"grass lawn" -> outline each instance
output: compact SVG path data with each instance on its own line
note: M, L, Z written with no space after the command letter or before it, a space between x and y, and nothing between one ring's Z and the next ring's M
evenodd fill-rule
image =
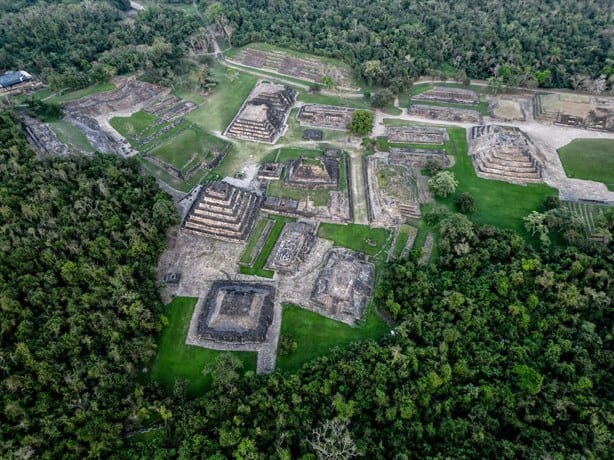
M477 211L468 217L478 225L488 225L515 230L523 235L528 236L523 223L522 218L528 215L531 211L539 209L547 196L558 195L557 190L544 184L530 184L525 186L512 184L506 182L479 178L476 174L468 152L467 140L464 128L448 128L449 136L454 145L456 151L455 164L450 170L454 173L459 184L455 193L445 198L437 198L437 203L444 204L456 212L455 202L462 192L469 192L476 200Z
M313 94L303 91L299 93L298 100L307 103L329 105L372 110L370 102L363 97L345 98L341 96L317 94ZM398 110L391 112L393 115L397 114Z
M283 148L272 151L264 160L269 161L283 163L290 159L297 159L301 157L310 158L318 158L322 156L323 150L318 149L298 148Z
M149 153L178 168L184 170L192 166L198 162L213 158L214 152L222 151L227 144L227 142L201 130L200 128L194 126L181 132L175 136L167 140L160 145L149 152Z
M362 252L370 256L375 256L386 250L389 242L390 231L382 228L377 228L371 229L368 225L352 224L345 225L341 224L321 223L318 230L318 236L322 238L332 240L336 246L342 246L353 250Z
M152 381L156 381L168 388L172 389L176 380L181 379L188 381L188 391L191 396L201 394L211 386L211 377L202 375L203 368L223 352L185 344L189 324L198 298L177 297L165 307L165 315L168 319L168 324L163 328L158 343L158 353L149 367L149 371L146 378ZM244 364L243 371L255 371L257 357L255 352L233 352Z
M411 234L417 231L414 227L404 224L399 227L398 235L395 242L392 252L394 257L400 257Z
M134 139L134 136L139 134L146 130L151 124L158 120L158 117L142 111L138 111L129 117L115 117L110 120L110 125L123 136L130 140Z
M267 218L263 218L258 221L256 227L250 237L246 247L241 257L240 262L242 264L250 264L254 258L254 253L256 246L269 222L271 222L271 220Z
M591 180L604 183L610 191L614 191L614 140L602 139L576 139L558 150L558 153L566 173L568 177Z
M103 92L113 91L117 87L112 83L108 82L98 84L82 89L61 94L57 93L45 100L47 102L61 103L78 99L95 94ZM45 93L40 93L46 96L49 96L49 94Z
M216 131L223 132L230 123L245 99L257 81L257 77L241 72L239 72L234 80L229 79L226 72L226 68L215 62L211 69L213 76L218 82L212 93L205 97L195 95L191 92L187 92L177 91L178 96L196 103L202 103L198 108L186 115L185 117L207 131Z
M328 201L329 190L325 189L306 189L290 187L286 186L284 182L284 176L279 180L275 180L269 181L267 189L267 196L271 196L297 200L298 201L307 199L307 195L312 202L314 206L325 206Z
M209 177L216 174L213 172L208 170L204 170L194 176L187 181L182 181L172 176L160 167L137 155L144 170L156 178L164 182L173 188L186 193L192 190L194 186L204 181Z
M87 153L92 153L96 150L90 143L84 133L70 123L64 120L59 120L48 123L53 132L57 135L59 140L68 145L73 147L78 150Z
M263 267L265 265L284 227L286 222L291 222L297 220L293 218L277 216L271 218L275 220L275 224L271 230L265 242L252 267L246 267L244 266L240 267L240 273L249 275L253 275L268 278L273 278L274 272Z
M365 321L355 327L351 327L343 323L326 318L318 314L293 305L288 305L283 308L281 334L291 336L298 346L296 351L284 356L278 356L277 367L283 371L294 371L298 369L306 362L315 358L329 353L336 347L344 347L355 341L370 339L376 339L390 332L390 327L374 313L372 309L368 311Z

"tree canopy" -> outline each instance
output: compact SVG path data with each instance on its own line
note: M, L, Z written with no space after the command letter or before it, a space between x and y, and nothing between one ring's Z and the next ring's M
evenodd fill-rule
M156 333L160 326L160 303L155 271L157 260L164 247L167 228L178 219L170 197L159 190L154 180L141 174L138 163L107 156L38 159L22 137L19 125L4 113L0 118L0 285L0 405L0 458L65 458L104 457L115 451L120 442L125 420L138 411L142 398L135 381L136 373L154 353Z

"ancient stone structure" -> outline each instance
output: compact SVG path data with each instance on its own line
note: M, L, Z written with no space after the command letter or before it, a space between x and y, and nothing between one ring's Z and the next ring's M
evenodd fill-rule
M392 147L389 151L389 160L391 164L403 165L409 167L424 168L429 160L437 160L443 168L450 166L450 160L444 150L434 149L400 148Z
M66 103L64 107L65 111L69 113L78 113L90 117L96 117L102 115L106 115L115 112L136 111L157 99L168 94L170 90L159 86L137 80L133 77L116 77L113 81L117 88L112 91L99 93Z
M171 273L168 273L164 276L163 281L168 284L178 284L180 281L181 277L181 273L173 272L169 272Z
M225 135L240 139L258 142L275 143L287 128L287 118L296 98L297 92L289 87L270 83L258 82L225 132Z
M517 128L494 125L472 127L470 134L469 152L478 176L490 179L495 179L517 184L542 183L542 165L537 158L540 154L537 148L524 132Z
M322 130L312 129L305 129L303 133L303 139L307 140L320 141L323 139L323 134L324 134Z
M171 121L182 117L196 108L196 104L189 101L182 100L171 94L169 94L151 103L143 110L146 112L157 116L165 121Z
M354 109L350 108L324 105L314 104L306 104L301 107L297 117L300 123L305 125L331 129L346 130L351 122L352 116Z
M441 145L449 140L447 130L443 128L409 126L407 127L386 127L386 135L389 141L393 143L433 144L436 145Z
M384 153L364 157L368 202L369 219L372 226L383 227L389 227L404 223L410 218L418 219L421 217L420 202L424 202L428 199L422 196L421 189L418 185L421 177L416 169L399 165L391 164L389 155Z
M273 321L275 290L272 285L224 281L217 281L212 284L201 311L197 327L198 339L229 343L261 343L265 341L269 327Z
M349 68L327 63L323 63L321 59L306 57L301 58L279 51L262 51L248 46L242 49L231 59L227 58L229 62L235 62L252 67L269 69L281 74L296 77L305 80L317 82L321 82L325 76L332 78L336 85L341 88L350 89L356 89Z
M28 116L23 116L23 120L24 128L26 133L27 139L34 149L40 153L46 153L63 156L68 156L71 152L67 145L60 141L57 136L48 125Z
M271 270L286 274L294 273L309 254L315 242L316 237L315 234L316 228L315 224L304 222L290 222L285 224L283 231L278 240L267 262L266 267Z
M324 316L352 325L363 316L367 302L372 292L374 280L374 266L358 253L342 248L332 248L326 256L324 265L317 279L310 298L310 307Z
M278 180L281 176L283 169L283 165L280 163L270 162L266 162L261 164L258 171L258 178L264 180Z
M432 89L412 97L412 99L417 100L462 104L477 105L479 101L479 98L476 92L467 89L447 87L436 86Z
M482 117L480 113L473 110L461 109L446 107L412 104L408 110L408 114L412 116L437 120L459 122L467 123L482 124Z
M339 159L328 156L324 156L318 159L302 158L295 160L287 160L286 165L285 185L292 187L318 189L337 189L339 180Z
M250 233L262 199L254 193L243 190L225 182L214 182L202 187L197 198L194 202L183 223L185 229L208 236L228 241L239 241L246 240Z
M608 131L614 131L614 98L562 93L550 93L536 96L533 101L534 115L540 120L568 126Z
M268 196L262 204L262 211L267 212L274 214L290 216L293 216L297 214L299 203L297 200L281 198L277 197L272 197Z

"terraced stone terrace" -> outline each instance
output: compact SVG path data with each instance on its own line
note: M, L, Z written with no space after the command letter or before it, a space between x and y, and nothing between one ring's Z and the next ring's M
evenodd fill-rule
M349 124L351 123L352 115L355 109L345 107L341 107L317 104L305 104L300 109L297 118L302 125L323 128L341 130L347 130Z
M470 134L469 152L478 176L490 179L500 180L517 184L542 183L542 166L538 158L540 154L537 148L526 134L517 128L494 125L472 127Z
M297 91L287 86L259 81L256 85L227 129L224 134L230 137L244 140L274 144L287 128L287 120L290 111L296 100Z
M398 143L424 144L437 145L442 145L449 140L448 134L446 129L442 128L411 126L407 126L397 127L387 126L385 132L389 142Z
M477 93L467 89L447 87L436 86L429 90L413 96L412 99L417 100L460 104L477 105L479 102L479 97Z
M598 96L563 93L551 93L534 96L533 103L534 117L542 121L563 125L584 128L614 132L614 98Z
M184 221L183 226L186 230L228 241L244 241L248 238L261 203L261 198L255 194L233 186L225 182L213 182L203 187L193 204Z
M412 104L407 110L408 115L417 117L443 121L468 123L479 124L483 123L482 115L478 112L473 110L463 109L448 107L432 106L428 105Z

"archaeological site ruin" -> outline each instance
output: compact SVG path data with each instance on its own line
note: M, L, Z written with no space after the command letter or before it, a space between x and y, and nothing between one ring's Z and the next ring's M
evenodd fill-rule
M516 184L542 183L542 165L538 158L541 156L537 148L527 135L518 128L495 125L475 126L470 131L469 153L475 168L477 175L484 178L500 180Z
M187 230L200 234L228 241L243 241L248 238L261 203L261 198L254 193L239 188L225 182L213 182L203 187L184 220L183 227Z
M428 105L412 104L407 110L409 115L412 116L436 120L457 122L478 124L482 124L483 120L481 114L475 110L461 109L448 107L444 107Z
M473 105L477 105L479 101L479 98L476 92L467 89L437 86L436 86L435 87L425 92L419 94L412 97L412 99L416 100L463 104Z
M239 111L226 130L224 134L230 137L244 140L274 144L284 133L287 128L287 119L290 111L296 100L297 91L287 86L259 81L246 99Z
M230 344L235 343L260 343L266 340L269 327L273 321L274 311L275 288L268 284L225 281L216 281L212 285L198 313L196 332L196 340L221 342Z
M320 272L310 297L309 308L327 317L352 325L363 317L367 302L371 294L373 287L375 270L373 264L367 261L358 253L342 248L333 248L326 254L324 265Z
M395 143L427 144L436 145L441 145L449 140L448 134L446 129L442 128L411 126L396 127L386 126L386 136L390 142Z
M351 122L352 116L354 109L343 107L332 106L316 104L305 104L300 109L297 118L302 125L339 130L346 130Z
M316 237L316 225L308 222L289 222L285 226L271 254L265 267L271 270L286 274L294 273L305 260L315 243Z
M563 125L614 132L614 98L595 96L574 94L558 93L550 93L536 96L533 100L534 115L538 120Z

